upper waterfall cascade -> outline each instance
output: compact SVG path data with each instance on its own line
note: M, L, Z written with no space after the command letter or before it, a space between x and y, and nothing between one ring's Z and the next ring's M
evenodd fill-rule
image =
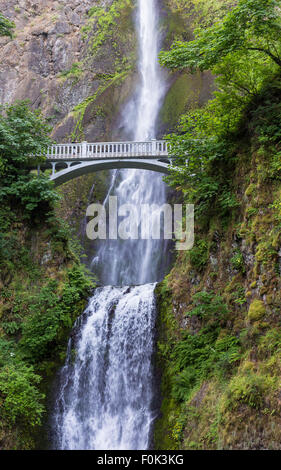
M106 240L95 244L95 253L92 260L92 269L98 275L103 287L96 289L87 309L77 323L76 328L79 332L74 339L69 340L67 362L60 372L58 391L52 421L54 434L53 447L59 449L96 449L111 450L150 449L154 418L156 417L154 372L152 360L155 338L155 324L156 316L154 290L164 271L166 243L162 240ZM135 94L124 110L124 126L135 142L155 140L157 119L166 87L157 59L160 45L157 0L138 0L136 27L139 43L139 82ZM166 188L160 174L141 170L113 170L109 190L104 202L106 206L110 195L117 195L119 204L130 203L137 205L146 203L163 205L166 201ZM77 353L73 364L71 358L71 351L74 345Z

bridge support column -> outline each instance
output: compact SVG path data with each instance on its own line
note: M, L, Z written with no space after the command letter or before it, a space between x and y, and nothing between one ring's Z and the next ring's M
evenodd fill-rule
M39 164L37 167L37 175L40 176L40 174L41 168Z
M52 176L54 176L55 175L56 163L57 162L51 162L52 168Z

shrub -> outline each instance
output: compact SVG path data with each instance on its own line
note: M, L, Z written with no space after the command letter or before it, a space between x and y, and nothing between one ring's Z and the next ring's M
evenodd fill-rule
M40 425L42 416L44 409L42 402L44 395L38 391L37 385L41 382L41 378L35 374L33 368L20 362L12 365L6 365L0 372L0 390L2 398L2 409L7 420L12 424L19 423L30 426Z
M228 386L226 394L226 398L225 407L231 410L236 408L240 404L245 404L253 408L260 409L263 405L265 397L269 389L274 386L274 380L272 377L261 375L254 373L250 372L246 375L238 375L232 378Z
M204 380L211 376L215 376L219 379L223 378L234 370L235 363L240 360L240 344L238 338L231 336L225 336L222 338L218 338L219 332L219 328L211 328L210 326L202 329L197 335L192 335L185 333L182 340L177 343L171 356L173 366L172 389L172 396L178 401L182 401L187 400L194 387L200 384Z
M243 273L245 273L246 269L245 267L244 260L242 253L241 254L240 250L237 250L234 255L230 260L230 262L234 269Z
M179 402L181 401L185 401L188 397L189 393L191 392L197 381L196 373L196 369L185 369L175 377L173 386L172 391L172 397Z
M190 251L189 253L190 259L192 266L199 270L199 271L202 270L207 263L208 261L208 243L204 240L198 240L194 247Z
M0 12L0 36L7 36L11 38L12 38L14 27L15 29L15 24L12 22L7 18Z
M223 300L220 296L214 294L213 292L201 291L193 296L193 301L194 307L191 311L187 312L187 316L196 316L202 319L209 319L212 317L216 320L223 318L227 313L227 307Z
M281 332L276 328L272 328L274 329L269 330L266 335L261 337L259 342L258 351L261 356L264 357L270 356L277 352L278 353L280 354L281 350Z
M70 329L76 317L78 307L79 311L79 301L83 299L89 292L92 285L81 267L74 266L68 273L68 279L64 285L61 294L56 281L50 281L46 286L42 288L39 295L35 298L30 300L30 311L28 316L22 325L22 337L19 343L19 347L26 359L33 363L44 359L50 357L61 335L66 330Z

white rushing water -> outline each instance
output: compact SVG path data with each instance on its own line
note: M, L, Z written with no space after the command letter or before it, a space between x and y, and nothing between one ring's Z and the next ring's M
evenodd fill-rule
M71 354L60 375L61 386L58 401L63 409L55 415L59 449L105 450L128 449L147 449L149 445L150 428L153 418L150 407L152 399L152 388L147 385L153 382L151 362L154 342L153 334L155 318L154 284L129 288L117 288L110 286L97 290L80 322L80 332L77 339L77 353L74 368L71 363Z
M124 111L124 125L135 141L149 140L156 137L156 125L158 115L166 89L166 85L158 61L160 42L158 28L158 12L156 0L138 0L137 29L139 41L139 67L140 82L137 88L135 98L129 102ZM165 258L165 252L168 244L155 240L119 240L110 240L101 243L98 251L92 262L92 269L98 272L99 278L103 284L118 285L132 285L157 282L163 276L166 265ZM106 200L107 202L109 193L118 197L118 205L133 204L138 208L142 204L146 204L162 206L166 201L166 187L160 174L137 169L135 170L124 170L113 173L112 180L115 184L111 184Z
M79 332L69 341L67 361L60 373L57 397L52 420L55 449L92 449L107 450L148 449L151 444L152 425L156 415L154 404L153 354L156 316L154 295L155 283L161 279L165 265L165 243L160 240L108 240L100 245L92 264L94 271L98 270L100 280L105 287L98 288L74 330ZM140 83L137 89L136 98L126 107L126 123L134 123L133 140L143 140L155 138L157 117L165 91L165 84L158 64L159 38L157 16L157 0L138 0L137 29L139 41L139 63ZM114 171L106 202L110 194L118 196L118 203L153 204L162 205L166 199L165 185L160 174L137 170ZM72 362L73 349L77 352Z

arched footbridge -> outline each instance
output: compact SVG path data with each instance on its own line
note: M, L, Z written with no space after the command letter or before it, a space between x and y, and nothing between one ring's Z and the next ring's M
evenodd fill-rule
M62 144L54 145L48 148L46 164L51 165L52 171L50 178L57 186L77 177L89 173L109 169L117 169L121 168L126 169L134 168L149 170L167 174L172 157L168 154L168 142L161 140L152 140L143 142L121 142L87 143L89 142Z

